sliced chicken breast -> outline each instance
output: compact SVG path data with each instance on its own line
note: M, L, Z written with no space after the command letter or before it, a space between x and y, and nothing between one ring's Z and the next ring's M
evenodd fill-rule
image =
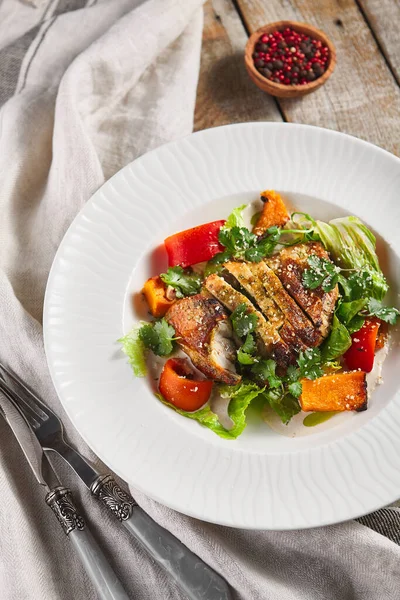
M235 366L236 351L231 324L227 314L222 305L214 298L199 294L194 296L187 297L175 302L168 311L165 318L175 329L178 344L189 357L196 368L208 378L231 385L235 385L241 381L241 376L236 373Z
M288 293L275 273L265 262L260 262L252 266L252 272L258 275L263 285L265 291L275 302L279 307L292 327L295 333L306 346L311 347L319 345L322 341L322 336L314 325L295 301Z
M264 315L273 326L277 329L283 325L285 317L279 307L270 296L266 293L261 280L252 270L253 263L231 261L224 264L224 268L232 275L242 287L247 292L251 295Z
M285 248L278 254L265 261L268 265L275 273L282 283L285 289L309 317L320 334L323 338L328 335L338 295L338 285L331 292L325 292L320 288L313 290L304 287L302 280L303 273L309 266L307 260L310 255L315 255L321 258L329 260L329 256L322 244L319 242L310 242L291 246Z
M246 296L234 288L221 277L216 274L211 274L205 281L205 286L207 290L229 310L233 312L240 304L245 304L249 312L257 315L257 324L255 330L256 337L260 343L259 348L260 352L265 356L275 356L280 365L286 366L295 362L295 356L289 347L281 338L275 326L268 322L262 314Z

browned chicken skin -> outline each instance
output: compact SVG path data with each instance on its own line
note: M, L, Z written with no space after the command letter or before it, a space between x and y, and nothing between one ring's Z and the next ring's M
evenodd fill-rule
M262 356L274 358L279 366L284 368L296 362L299 352L319 345L328 334L338 294L337 286L328 294L319 289L311 290L303 286L302 276L308 265L307 258L313 254L326 259L330 258L320 242L311 242L284 248L279 254L259 263L229 261L224 266L227 279L214 273L204 281L205 293L177 300L167 312L166 319L175 329L178 343L197 368L209 378L231 385L237 384L242 379L235 371L236 348L232 336L232 327L225 308L232 312L241 304L246 304L247 311L257 315L257 324L254 331L259 352Z
M313 290L304 287L302 280L302 276L304 272L308 267L307 258L311 255L315 255L321 258L329 260L329 256L323 245L319 242L309 242L290 246L285 248L278 254L265 261L274 271L282 283L285 289L290 295L309 317L320 334L324 338L328 335L333 316L335 306L338 296L338 285L331 292L325 292L320 288Z
M236 349L232 337L232 329L230 321L224 308L216 299L200 294L178 300L173 304L166 314L165 318L175 329L178 344L189 357L196 368L209 378L230 385L234 385L240 382L241 378L235 371L234 363L236 356Z

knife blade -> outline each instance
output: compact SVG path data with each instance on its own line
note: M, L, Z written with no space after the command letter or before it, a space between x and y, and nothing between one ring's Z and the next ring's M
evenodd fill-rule
M50 488L43 476L42 466L43 464L43 451L41 446L22 413L14 406L11 395L6 390L2 389L2 394L9 400L5 402L0 393L0 408L4 417L12 430L35 477L39 484L45 488L48 493ZM56 474L54 473L55 479L58 480Z

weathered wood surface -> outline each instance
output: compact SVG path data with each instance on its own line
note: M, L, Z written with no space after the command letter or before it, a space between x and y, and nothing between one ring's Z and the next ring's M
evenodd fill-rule
M400 37L399 33L400 21L400 2L397 0L359 0L359 4L377 40L386 59L389 64L398 83L400 84Z
M345 132L368 140L400 156L400 88L391 70L396 73L400 60L400 38L395 27L399 22L400 6L391 0L360 0L361 11L355 0L285 0L235 0L210 0L205 6L205 25L203 41L202 64L195 123L197 129L233 122L256 120L280 120L282 114L287 121L321 126ZM338 64L335 72L324 86L312 94L299 99L279 100L280 112L275 101L262 93L250 82L243 66L243 53L247 37L241 18L249 34L266 23L283 19L292 19L309 23L323 30L332 40L336 47ZM381 47L388 58L383 56Z
M202 54L195 115L195 130L233 123L251 121L281 121L282 117L274 99L257 89L249 78L244 65L244 49L247 39L247 35L239 16L231 0L209 0L204 7L204 24Z

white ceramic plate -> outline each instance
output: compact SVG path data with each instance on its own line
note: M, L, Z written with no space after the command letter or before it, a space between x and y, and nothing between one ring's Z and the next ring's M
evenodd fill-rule
M149 153L122 169L93 196L69 229L56 255L47 286L44 323L46 352L54 385L72 422L98 456L129 483L165 505L197 518L230 526L260 529L295 529L329 524L362 515L396 500L400 495L400 436L399 351L395 344L384 366L385 384L377 389L367 412L347 415L334 426L315 430L313 436L290 438L277 435L260 420L253 419L237 441L224 441L207 429L165 407L154 396L146 379L135 379L116 341L136 320L131 294L140 290L145 279L167 266L162 247L154 251L168 234L218 218L225 218L233 207L253 199L265 188L278 190L292 203L320 218L327 219L350 213L361 217L386 243L379 243L385 271L397 295L400 246L400 160L378 148L354 138L331 131L306 126L268 123L234 125L203 131Z

